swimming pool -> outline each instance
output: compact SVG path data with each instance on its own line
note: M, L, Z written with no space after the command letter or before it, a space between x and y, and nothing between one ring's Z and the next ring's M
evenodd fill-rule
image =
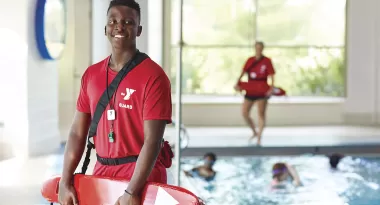
M334 171L330 170L327 157L321 156L306 156L290 157L221 157L220 156L214 167L218 173L214 181L209 183L202 181L201 179L189 178L182 173L181 178L181 185L198 195L206 201L208 205L300 205L380 205L380 157L347 157L343 159L339 165L339 171ZM273 164L280 161L289 163L294 166L297 170L304 186L297 188L290 186L283 189L272 189L268 186L271 180L271 169ZM187 170L202 162L200 158L193 158L187 157L182 160L182 169Z

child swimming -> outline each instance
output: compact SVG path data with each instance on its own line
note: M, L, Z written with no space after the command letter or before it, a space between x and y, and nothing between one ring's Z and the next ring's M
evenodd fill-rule
M284 185L284 183L291 181L295 186L301 186L301 182L297 172L291 165L284 163L279 162L279 163L274 164L272 168L272 180L273 178L271 185L275 187L275 186L279 186Z
M209 181L215 178L216 173L213 169L213 165L215 164L216 160L216 155L213 153L206 153L204 156L204 165L199 166L194 168L189 171L184 171L185 175L189 177L200 177L208 181Z
M336 170L338 167L338 165L342 158L343 160L344 156L343 154L335 153L333 154L332 154L328 156L329 160L330 168L334 170Z

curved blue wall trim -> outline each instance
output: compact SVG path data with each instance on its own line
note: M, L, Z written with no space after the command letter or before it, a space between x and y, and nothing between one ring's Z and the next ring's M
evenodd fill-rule
M35 36L36 41L38 50L42 58L48 60L54 60L57 59L53 57L50 53L48 48L46 44L45 35L45 17L46 19L45 12L45 5L47 0L37 0L35 14L35 20L34 24ZM66 24L66 20L65 18L65 22ZM65 35L66 37L66 33L65 31Z
M35 36L38 50L40 54L43 59L51 60L55 60L54 59L50 54L46 45L44 31L45 24L44 26L45 8L46 0L37 0L37 2L35 14L35 26L34 24L35 30Z

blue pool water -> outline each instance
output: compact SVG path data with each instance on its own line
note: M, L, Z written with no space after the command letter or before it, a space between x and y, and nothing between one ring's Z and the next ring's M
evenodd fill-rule
M181 177L181 185L193 192L205 200L208 205L380 205L380 158L348 157L344 158L339 165L339 171L334 171L330 170L327 157L321 156L300 156L297 157L220 157L215 165L215 169L218 173L213 182L206 182L199 179L189 178L182 174ZM271 166L277 162L285 162L294 166L297 170L304 186L296 188L290 185L283 189L271 189L269 185L271 180ZM182 161L182 169L187 170L202 162L200 158L184 158Z

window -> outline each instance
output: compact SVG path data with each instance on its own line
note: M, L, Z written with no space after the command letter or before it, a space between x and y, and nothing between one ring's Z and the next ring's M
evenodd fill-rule
M254 5L252 0L184 0L183 11L183 36L185 44L190 45L252 45L254 41L255 25L254 27L255 19L255 12ZM177 28L172 29L172 43L177 44L179 40L179 23L180 9L179 0L174 0L172 3L172 25Z
M285 89L289 96L344 96L344 74L345 70L343 58L344 54L344 50L335 48L304 48L265 48L265 55L270 56L275 56L272 60L276 72L276 76L275 80L277 85Z
M345 0L208 0L184 0L183 11L183 35L184 39L182 63L183 67L183 93L194 94L234 94L233 87L248 57L254 55L253 45L256 40L264 41L266 47L263 53L272 59L276 72L276 85L285 89L290 96L344 96L345 50ZM172 0L172 56L171 75L172 83L175 83L175 73L178 63L179 6L179 0Z
M233 87L236 83L237 79L240 74L247 59L253 52L253 48L201 48L185 47L183 51L183 59L182 63L183 67L182 78L182 92L186 94L230 94L234 93ZM172 84L176 84L176 67L178 64L178 48L172 49L172 61L171 74ZM172 86L174 92L176 86Z
M258 38L269 45L309 46L344 46L345 26L345 0L288 0L260 0L258 7L257 22Z

